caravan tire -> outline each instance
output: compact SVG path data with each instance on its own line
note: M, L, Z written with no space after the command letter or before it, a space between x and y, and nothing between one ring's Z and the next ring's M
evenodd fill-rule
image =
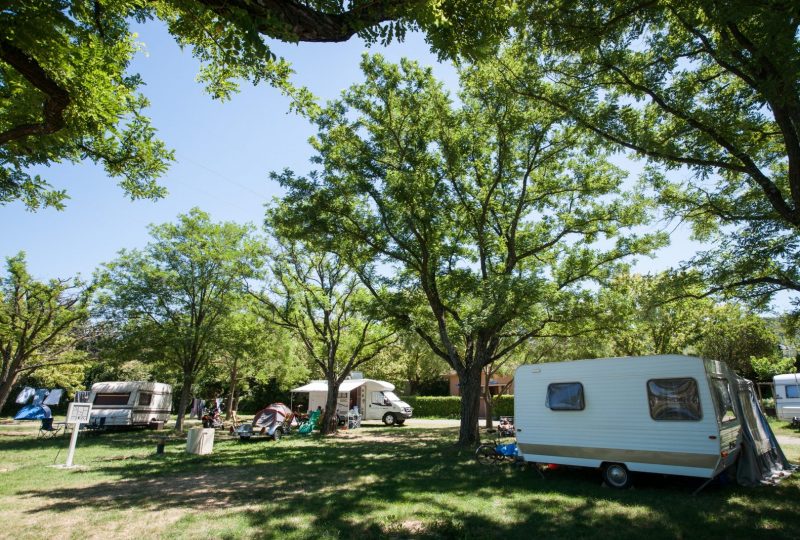
M385 425L390 426L395 425L396 423L396 417L391 413L386 413L383 417L383 421Z
M602 471L603 479L608 486L617 489L625 489L630 487L632 483L632 479L630 473L625 465L617 463L608 463L603 466Z

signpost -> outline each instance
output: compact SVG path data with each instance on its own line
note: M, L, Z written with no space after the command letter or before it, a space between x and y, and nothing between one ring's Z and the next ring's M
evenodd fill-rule
M73 402L69 404L66 420L66 425L72 425L72 432L68 454L66 463L63 467L68 468L73 467L73 459L79 430L81 424L85 424L89 422L91 413L92 403L81 403Z

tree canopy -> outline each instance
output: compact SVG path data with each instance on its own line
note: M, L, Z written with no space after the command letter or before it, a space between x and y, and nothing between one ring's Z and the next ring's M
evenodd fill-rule
M254 275L261 256L261 243L252 237L252 227L229 223L213 223L209 215L195 208L188 214L179 216L178 222L150 227L152 241L142 250L122 251L116 260L106 265L100 276L103 289L99 299L100 313L113 322L118 330L117 340L120 352L129 351L133 358L167 363L180 373L182 386L175 428L180 431L195 379L217 353L224 321L238 305L237 299L242 293L245 279Z
M323 434L336 431L338 388L352 371L377 358L380 352L395 342L395 331L382 324L371 307L371 298L342 257L317 249L312 244L280 239L271 254L266 289L260 293L253 293L263 308L260 312L266 322L286 329L297 337L312 370L323 375L328 385L326 405L321 423Z
M739 293L768 299L776 290L800 291L798 232L800 221L800 54L798 31L800 8L795 1L751 2L745 0L668 2L562 0L554 2L526 2L521 14L519 40L506 56L510 75L524 94L543 100L618 147L629 149L659 166L649 171L651 184L672 214L692 221L698 239L712 241L718 246L698 255L691 263L704 272L712 290L738 289Z
M425 29L432 45L440 51L449 50L457 43L475 53L504 33L506 25L501 22L509 10L496 0L383 0L357 1L341 0L261 1L257 2L210 0L122 0L111 2L99 0L26 0L5 5L0 13L0 185L0 204L21 200L30 210L44 206L63 207L67 192L30 171L31 167L67 161L76 162L88 159L103 166L110 177L119 178L124 191L132 198L159 198L166 192L156 181L165 172L173 156L146 116L147 99L138 91L143 82L138 74L127 72L132 58L140 46L130 29L131 22L162 21L181 46L190 48L202 64L198 78L213 98L227 99L243 80L256 84L265 81L291 95L297 108L310 105L312 97L306 90L294 88L289 81L290 65L271 51L270 40L321 42L342 42L357 34L369 41L387 42L403 38L407 30Z
M476 442L481 369L541 332L550 322L576 320L581 309L590 309L589 294L580 284L602 275L629 254L648 252L660 243L661 237L624 234L626 228L642 223L647 217L647 201L634 195L620 197L624 174L604 160L603 151L562 121L561 112L505 90L495 63L463 72L460 105L456 105L429 71L408 60L393 66L376 55L362 60L365 82L353 86L319 115L319 135L313 140L319 170L305 178L288 171L275 176L289 191L274 218L281 232L321 243L347 260L395 322L418 333L431 349L458 373L462 391L462 429L458 441L465 446Z
M28 272L24 253L6 259L7 271L0 284L0 410L5 403L13 387L22 375L29 375L39 370L48 370L58 365L74 363L85 359L85 354L76 349L82 337L79 331L82 323L88 319L89 290L79 279L52 280L48 282L37 281Z

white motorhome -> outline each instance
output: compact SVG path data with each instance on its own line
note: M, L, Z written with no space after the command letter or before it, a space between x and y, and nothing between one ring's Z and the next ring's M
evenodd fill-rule
M623 489L632 483L629 471L670 474L712 478L735 462L740 447L740 422L733 402L739 390L737 377L721 362L679 355L595 359L521 366L515 372L515 421L518 451L525 461L600 468L606 484Z
M779 420L794 422L800 421L800 375L796 374L783 374L774 376L773 380L776 414Z
M409 404L403 401L393 392L395 386L388 382L361 378L353 378L344 380L339 388L337 403L337 415L346 417L349 411L356 407L363 420L381 420L387 425L402 425L406 419L411 418L413 411ZM324 409L326 405L328 389L327 380L316 380L290 391L294 393L309 393L308 411L315 411L318 407Z
M167 384L155 382L133 381L96 383L91 387L90 401L93 405L90 418L89 427L95 428L137 426L152 426L159 422L166 422L170 415L172 404L172 387Z

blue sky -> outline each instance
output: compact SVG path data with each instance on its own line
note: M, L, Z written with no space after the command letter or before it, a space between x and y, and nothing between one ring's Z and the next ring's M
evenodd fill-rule
M241 91L226 103L213 101L195 81L198 65L189 51L181 51L159 22L134 27L146 50L135 58L130 70L141 74L146 84L142 91L152 101L148 112L161 137L176 154L176 161L161 181L170 194L160 201L130 201L112 179L107 178L102 169L91 164L58 164L38 171L56 187L66 189L71 197L64 212L47 209L32 214L17 202L0 209L0 253L4 258L24 249L32 273L39 278L66 277L80 274L87 278L99 264L112 260L120 249L142 247L148 240L147 224L166 222L196 206L210 213L213 219L261 224L265 203L280 194L279 187L268 179L268 172L288 167L302 173L308 170L312 151L307 142L314 129L303 119L288 112L288 100L272 87L243 85ZM433 66L435 74L454 90L457 78L453 66L438 64L420 35L409 35L405 42L386 47L374 46L369 49L356 38L345 44L274 44L274 51L291 62L296 72L294 83L306 86L323 100L335 98L346 87L362 79L358 65L363 51L379 52L394 62L405 56ZM689 241L686 229L677 229L672 244L652 259L642 258L635 268L643 272L664 270L691 256L697 245ZM620 158L616 161L636 174L639 165Z

